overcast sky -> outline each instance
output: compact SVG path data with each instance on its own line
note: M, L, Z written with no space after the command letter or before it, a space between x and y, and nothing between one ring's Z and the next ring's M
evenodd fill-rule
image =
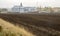
M39 6L43 6L41 7L45 6L48 7L46 6L53 7L60 7L60 0L0 0L0 8L10 8L15 5L19 5L22 1L24 7L25 6L37 6L35 7Z

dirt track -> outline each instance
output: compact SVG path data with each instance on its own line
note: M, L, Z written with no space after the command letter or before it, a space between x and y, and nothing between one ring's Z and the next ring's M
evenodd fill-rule
M0 14L0 18L1 18L9 22L14 23L14 25L18 25L21 26L21 25L25 27L27 30L28 28L28 31L32 32L32 33L37 35L38 36L56 36L54 35L58 36L60 33L59 34L60 30L60 27L59 29L60 25L60 15L43 15L31 14ZM57 33L58 33L58 34L57 35Z

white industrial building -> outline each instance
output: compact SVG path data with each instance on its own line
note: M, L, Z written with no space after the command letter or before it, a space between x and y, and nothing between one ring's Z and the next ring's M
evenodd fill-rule
M24 7L22 4L22 2L19 6L15 5L17 6L12 7L12 12L18 12L22 13L31 12L37 11L37 8L35 7Z

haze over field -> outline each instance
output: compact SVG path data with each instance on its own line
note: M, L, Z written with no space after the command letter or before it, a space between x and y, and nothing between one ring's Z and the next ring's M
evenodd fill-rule
M43 6L43 7L47 6L51 7L49 6L54 7L60 7L60 0L0 0L0 8L10 8L15 5L18 5L22 2L24 6L37 6L35 7L39 6Z

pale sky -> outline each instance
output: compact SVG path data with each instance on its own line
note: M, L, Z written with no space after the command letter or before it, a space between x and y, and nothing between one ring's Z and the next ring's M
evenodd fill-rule
M54 7L60 7L60 0L0 0L0 8L10 8L15 5L20 5L21 1L23 4L23 6L36 6L34 7L40 6L45 7L43 6Z

